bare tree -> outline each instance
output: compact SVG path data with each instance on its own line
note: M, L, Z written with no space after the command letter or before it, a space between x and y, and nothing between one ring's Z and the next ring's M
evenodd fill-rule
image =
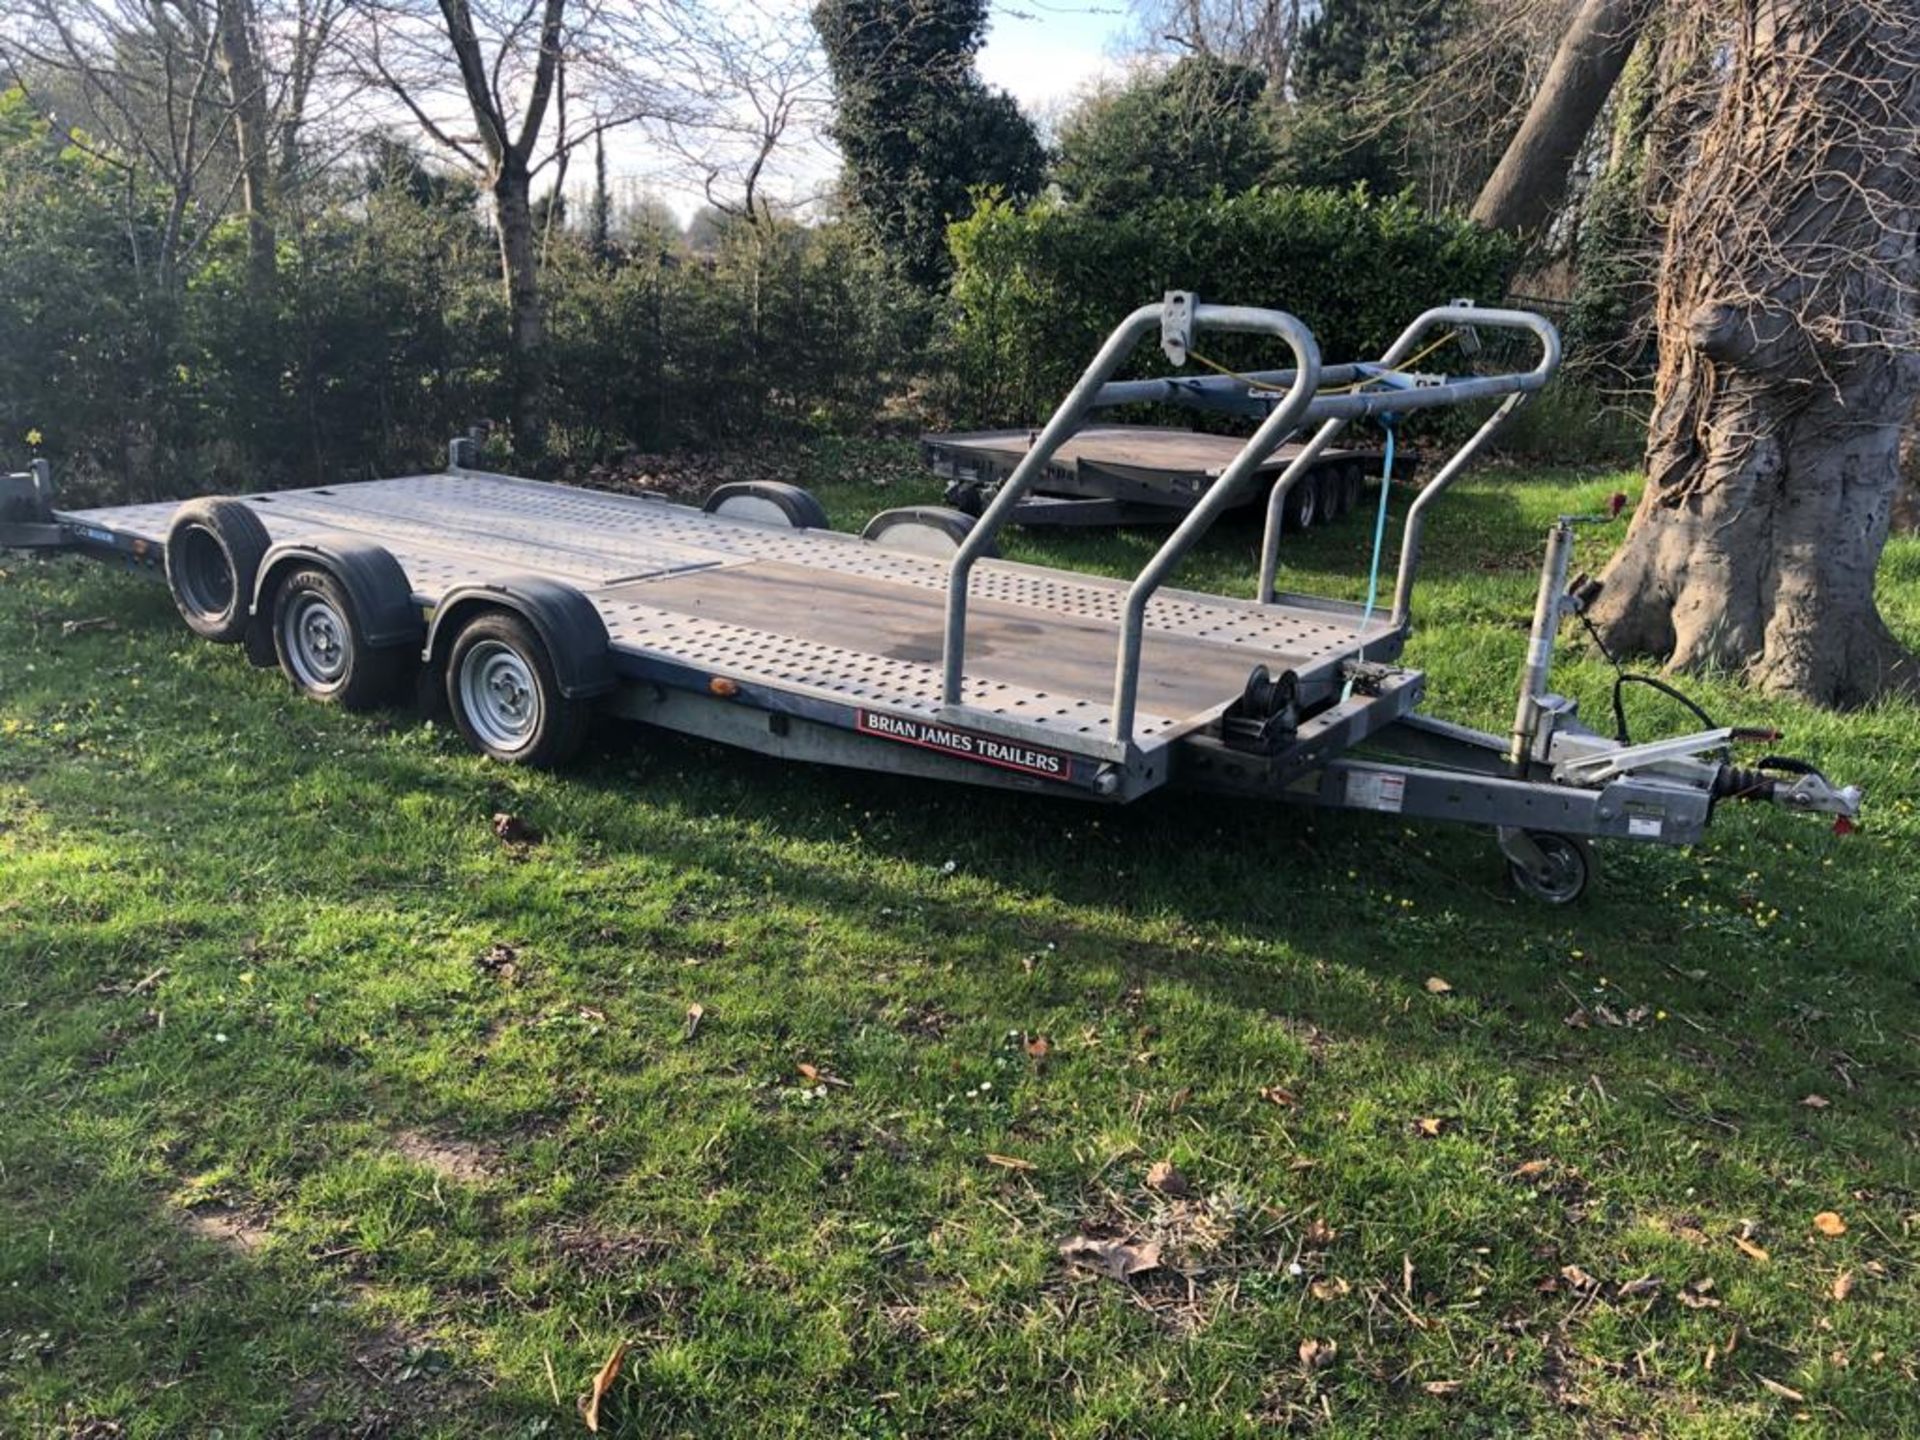
M1568 26L1522 124L1474 204L1471 217L1490 228L1535 232L1547 224L1565 191L1568 177L1636 42L1655 0L1583 0Z
M525 456L539 455L546 442L546 330L532 192L536 180L547 173L556 197L574 149L620 127L669 113L660 16L644 4L601 0L349 0L358 21L351 38L362 74L393 96L439 151L471 172L491 197L508 308L514 445Z
M1303 16L1303 0L1138 0L1135 7L1147 50L1167 49L1224 59L1259 69L1268 79L1266 95L1271 103L1282 104L1289 98L1292 59Z
M713 209L758 225L769 212L765 189L781 152L824 151L824 134L832 99L824 58L804 5L743 2L689 12L676 48L683 70L697 87L704 102L696 116L666 123L663 136Z
M1908 4L1875 0L1836 6L1818 0L1694 0L1717 33L1707 123L1677 165L1658 289L1659 364L1647 459L1648 485L1625 543L1608 570L1596 620L1616 647L1670 656L1674 665L1743 669L1761 683L1827 703L1852 704L1916 680L1915 660L1898 646L1874 606L1875 575L1899 481L1898 441L1920 391L1920 35Z
M197 251L237 199L248 220L250 271L257 289L270 288L274 271L276 199L299 178L298 139L343 0L26 0L0 23L0 60L64 137L124 174L128 240L138 272L166 285L178 278L180 262ZM155 190L164 197L165 219L154 236L140 218Z
M132 261L141 280L165 287L175 283L182 258L199 248L223 215L236 187L228 165L230 112L222 101L215 28L204 5L167 5L153 0L27 0L22 9L8 17L1 41L11 73L63 138L124 176L125 224ZM164 214L157 228L145 223L152 193L163 196Z
M227 92L243 210L248 226L249 282L256 296L270 292L276 280L277 245L270 192L272 183L267 84L259 58L258 29L259 18L253 0L217 0L213 19L218 57Z

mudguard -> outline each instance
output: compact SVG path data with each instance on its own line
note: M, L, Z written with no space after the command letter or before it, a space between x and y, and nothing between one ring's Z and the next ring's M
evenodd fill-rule
M561 692L570 699L598 696L611 690L616 682L608 632L598 609L576 588L544 576L511 576L485 583L458 587L442 598L429 626L424 657L433 666L445 662L452 639L467 618L484 610L503 609L519 615L533 627L548 651Z
M270 618L274 592L281 581L293 568L316 566L332 574L348 592L368 644L376 648L419 643L426 627L420 607L414 602L411 583L397 560L384 547L363 538L346 534L326 534L273 547L264 559L254 594L252 612L256 620Z

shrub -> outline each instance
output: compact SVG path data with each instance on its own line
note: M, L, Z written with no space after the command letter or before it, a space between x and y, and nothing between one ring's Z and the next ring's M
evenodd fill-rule
M952 375L948 402L960 418L976 423L1027 423L1051 411L1122 316L1170 289L1190 289L1208 300L1283 308L1311 326L1328 360L1376 357L1420 310L1462 296L1490 299L1501 294L1516 253L1511 240L1454 217L1430 218L1409 200L1375 198L1364 191L1281 189L1196 201L1165 201L1130 215L1104 219L1070 207L1041 206L1024 211L990 201L950 231L956 265L943 340ZM1237 368L1282 366L1271 342L1221 336L1207 341L1207 354ZM1155 349L1143 345L1133 374L1164 369Z

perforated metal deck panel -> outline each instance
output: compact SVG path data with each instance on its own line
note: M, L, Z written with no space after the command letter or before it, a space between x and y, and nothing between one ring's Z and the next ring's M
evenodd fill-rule
M387 547L405 570L423 607L455 588L523 572L553 576L578 586L601 610L616 650L837 700L932 716L941 710L937 621L949 574L944 560L880 548L857 537L726 520L665 502L467 471L244 497L278 543L329 531L361 534ZM1125 582L993 560L976 567L969 591L980 632L969 648L967 706L1060 736L1067 747L1107 733L1113 656L1127 588ZM1396 639L1382 619L1364 627L1348 608L1273 605L1167 590L1150 601L1137 740L1152 747L1203 721L1236 696L1253 665L1328 675L1346 657ZM163 545L175 506L164 503L71 513L70 521ZM873 617L871 642L847 618L861 612Z

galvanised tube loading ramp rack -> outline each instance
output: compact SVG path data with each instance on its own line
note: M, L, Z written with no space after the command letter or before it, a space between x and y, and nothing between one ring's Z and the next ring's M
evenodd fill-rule
M1486 735L1422 715L1423 675L1399 666L1428 513L1504 418L1549 380L1560 356L1554 328L1530 313L1452 306L1420 315L1378 364L1324 366L1308 328L1283 311L1203 304L1177 291L1123 320L978 522L955 527L948 512L888 511L858 537L830 532L813 497L789 485L723 485L700 510L646 497L593 492L472 469L471 441L456 441L447 473L240 497L74 511L57 509L46 467L0 480L0 546L73 550L165 576L182 618L206 639L240 645L316 699L355 707L386 702L424 678L473 747L503 762L552 766L570 758L596 710L792 759L1122 803L1170 786L1469 823L1495 830L1521 890L1556 904L1578 897L1591 874L1590 837L1684 845L1700 836L1720 798L1758 798L1851 820L1860 796L1793 762L1734 767L1731 729L1632 746L1591 733L1546 683L1559 622L1592 598L1592 585L1565 587L1574 517L1553 528L1511 735ZM1154 331L1177 364L1202 330L1272 336L1292 351L1282 395L1244 448L1130 583L997 559L991 545L1061 442L1092 412L1161 382L1109 380L1137 344ZM1351 418L1490 399L1500 408L1427 482L1406 517L1393 601L1387 610L1275 589L1274 545L1287 492ZM1314 427L1272 486L1259 599L1237 599L1166 588L1179 560L1290 434ZM1436 326L1518 328L1539 341L1539 363L1525 372L1406 386L1393 368Z

